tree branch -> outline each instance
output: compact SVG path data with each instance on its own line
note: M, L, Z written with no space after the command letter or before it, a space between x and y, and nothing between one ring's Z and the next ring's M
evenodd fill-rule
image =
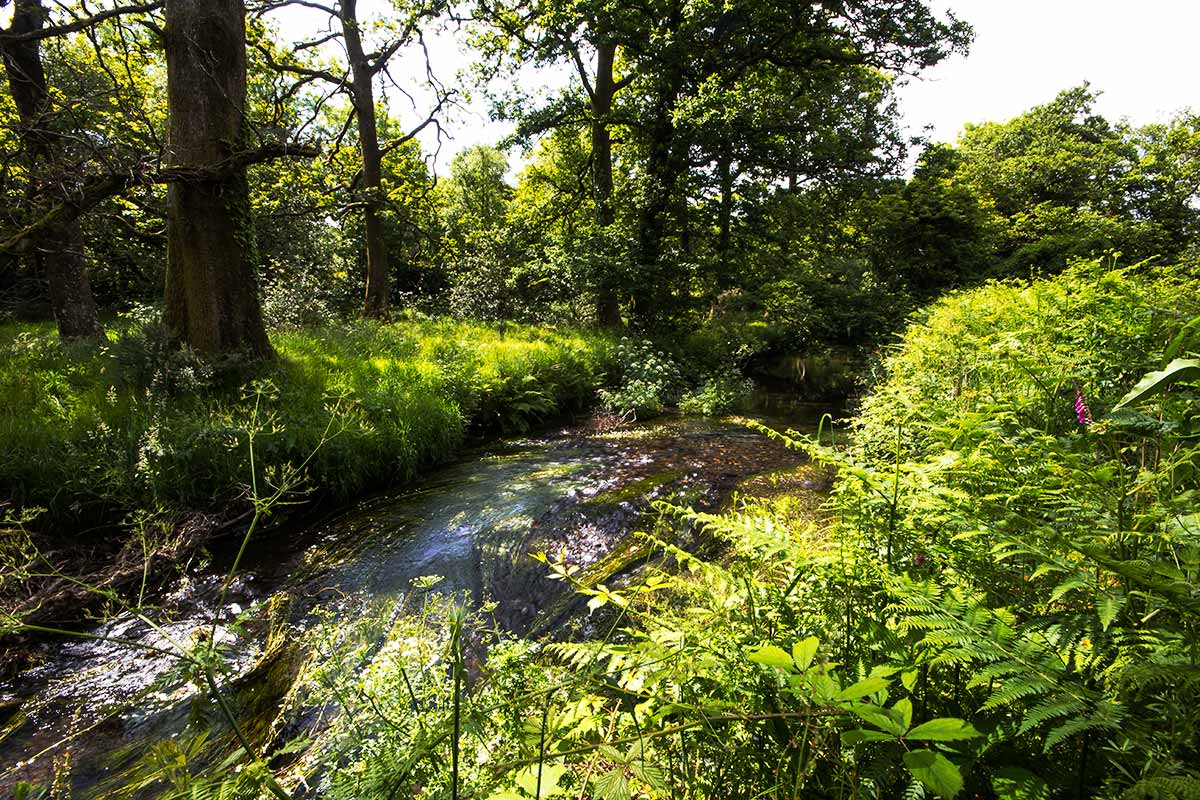
M154 0L147 3L117 7L96 13L88 17L76 19L69 23L46 27L21 33L13 33L0 29L0 45L41 40L77 32L90 28L108 19L130 14L150 13L163 7L163 0Z

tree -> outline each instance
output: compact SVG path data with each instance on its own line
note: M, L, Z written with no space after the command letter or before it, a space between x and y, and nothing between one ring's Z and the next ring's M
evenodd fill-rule
M495 3L485 0L477 4L476 17L495 34L481 33L475 40L485 57L493 62L484 71L494 76L500 69L530 63L542 67L560 63L570 64L582 93L568 91L546 107L522 112L518 133L524 139L583 124L590 134L589 174L594 223L600 240L606 239L606 229L615 223L612 131L614 105L619 93L632 82L633 75L618 76L616 66L623 35L620 29L628 13L603 2L564 2L532 3L527 0ZM613 280L613 270L593 270L596 279L593 286L596 319L602 327L614 328L621 324L618 287Z
M637 5L584 2L480 4L500 36L511 35L518 60L569 65L577 80L569 90L537 108L520 108L523 133L583 125L592 129L592 189L598 226L609 223L613 130L618 130L626 172L635 177L627 201L637 208L630 225L638 270L635 284L624 286L640 324L658 325L688 301L696 260L692 202L714 173L721 199L722 249L727 252L732 223L732 200L739 172L769 180L802 172L816 178L876 160L877 150L890 151L895 134L887 94L888 80L914 73L965 47L970 29L952 17L939 19L922 0L860 0L816 3L793 0L741 0L720 4L683 0L656 0ZM720 108L733 116L721 119Z
M1030 269L1058 272L1071 258L1096 256L1113 249L1134 261L1158 256L1171 262L1180 256L1194 230L1200 173L1195 168L1197 145L1195 122L1185 115L1169 124L1136 129L1109 121L1092 110L1098 94L1085 85L1061 91L1056 98L1008 120L967 126L953 148L942 148L943 177L957 191L969 191L995 218L999 233L994 271L1000 274L1028 275Z
M207 358L243 352L262 359L273 354L263 323L256 285L254 236L246 173L246 76L245 9L241 0L167 0L164 35L168 69L168 166L189 173L172 183L168 192L168 255L164 323L171 335Z
M41 41L63 30L46 28L48 13L41 0L16 0L9 29L0 32L0 51L20 125L19 131L29 176L29 205L35 216L46 216L67 198L57 195L56 187L64 187L69 197L74 179L63 158L64 142L55 120L56 112L41 56ZM60 335L64 340L104 337L85 264L83 235L76 215L68 214L53 219L25 243L47 276L51 307Z
M427 127L437 123L437 116L454 96L434 78L427 61L427 82L435 94L433 108L421 123L384 144L380 139L374 87L376 79L387 74L390 59L405 46L423 41L422 24L440 15L445 7L445 0L417 0L398 9L394 24L388 31L388 40L376 49L368 51L364 41L364 25L358 14L357 0L342 0L335 6L309 0L278 0L265 4L266 9L281 8L296 3L325 12L337 23L339 31L310 42L298 44L290 58L280 60L264 51L272 68L295 75L306 81L322 81L349 96L356 126L361 160L357 199L363 213L367 262L363 316L371 318L387 317L390 302L391 272L383 215L386 199L383 187L383 160L387 153L411 140ZM341 38L348 68L339 72L298 64L294 56L333 38Z

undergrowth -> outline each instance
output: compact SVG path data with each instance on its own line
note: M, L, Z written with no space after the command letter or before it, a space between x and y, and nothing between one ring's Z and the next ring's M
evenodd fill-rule
M308 484L335 499L349 498L375 482L411 479L424 467L454 455L472 431L521 432L541 420L590 404L605 372L608 347L602 338L540 328L427 320L281 332L272 337L279 359L264 367L214 369L169 346L150 314L134 314L104 345L62 345L47 326L7 325L0 333L0 497L17 506L49 509L36 524L59 526L114 517L138 509L204 509L239 497L249 468L238 434L257 396L241 387L264 380L274 388L262 403L271 427L258 441L261 465L297 463L314 450L326 425L330 400L341 400L344 430L337 440L322 448L307 469Z
M639 533L656 554L637 575L594 585L578 581L579 565L539 553L550 574L589 598L588 637L533 642L499 630L487 605L473 611L417 586L402 609L378 616L371 630L316 629L318 652L293 696L331 713L329 727L282 747L305 754L279 771L280 783L321 797L477 797L491 800L689 798L1186 798L1200 790L1200 517L1196 512L1200 488L1200 287L1195 280L1084 264L1048 282L993 284L943 300L918 320L883 365L883 379L866 402L849 445L775 433L837 473L834 495L818 517L796 496L744 500L724 514L701 514L660 504L658 521ZM236 785L198 777L177 782L180 796L222 788L237 797ZM710 544L696 552L681 549L679 536L701 530Z
M605 624L589 640L540 644L500 635L482 623L478 639L496 643L464 660L450 625L406 629L384 660L340 670L351 726L305 764L331 796L380 797L398 793L507 799L553 797L632 798L1189 797L1200 787L1200 597L1198 497L1197 340L1200 288L1193 282L1088 264L1046 282L994 284L941 301L917 322L884 365L884 380L865 404L850 448L788 438L838 473L837 488L821 520L799 514L794 499L749 500L724 515L703 515L663 506L660 525L644 533L660 555L654 566L622 585L578 586ZM671 544L679 527L699 526L726 548L703 559ZM577 567L543 555L550 573L571 584ZM473 660L471 687L453 684L460 664Z

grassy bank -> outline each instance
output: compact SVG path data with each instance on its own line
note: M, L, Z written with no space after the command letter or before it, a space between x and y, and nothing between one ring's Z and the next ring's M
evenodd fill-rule
M59 344L50 326L8 325L0 328L0 496L15 508L44 507L36 525L61 529L112 520L127 512L211 508L238 499L252 479L249 437L254 434L255 477L269 482L285 464L299 464L316 451L306 468L306 486L333 498L347 498L376 483L411 480L422 468L455 455L471 432L518 432L544 418L590 404L604 375L608 349L602 338L517 325L490 326L427 320L278 333L272 338L280 358L264 367L215 371L170 348L152 323L126 320L104 346Z

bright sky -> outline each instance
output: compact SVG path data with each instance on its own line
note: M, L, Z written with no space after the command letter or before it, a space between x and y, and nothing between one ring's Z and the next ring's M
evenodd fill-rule
M901 89L900 98L906 120L914 133L931 124L933 140L952 141L965 123L1008 119L1032 106L1047 102L1063 89L1088 81L1102 93L1096 110L1113 120L1125 117L1138 124L1160 121L1187 107L1200 112L1200 76L1197 72L1196 37L1200 29L1200 0L934 0L938 11L949 8L975 28L976 39L967 58L955 57L924 73L924 77Z

